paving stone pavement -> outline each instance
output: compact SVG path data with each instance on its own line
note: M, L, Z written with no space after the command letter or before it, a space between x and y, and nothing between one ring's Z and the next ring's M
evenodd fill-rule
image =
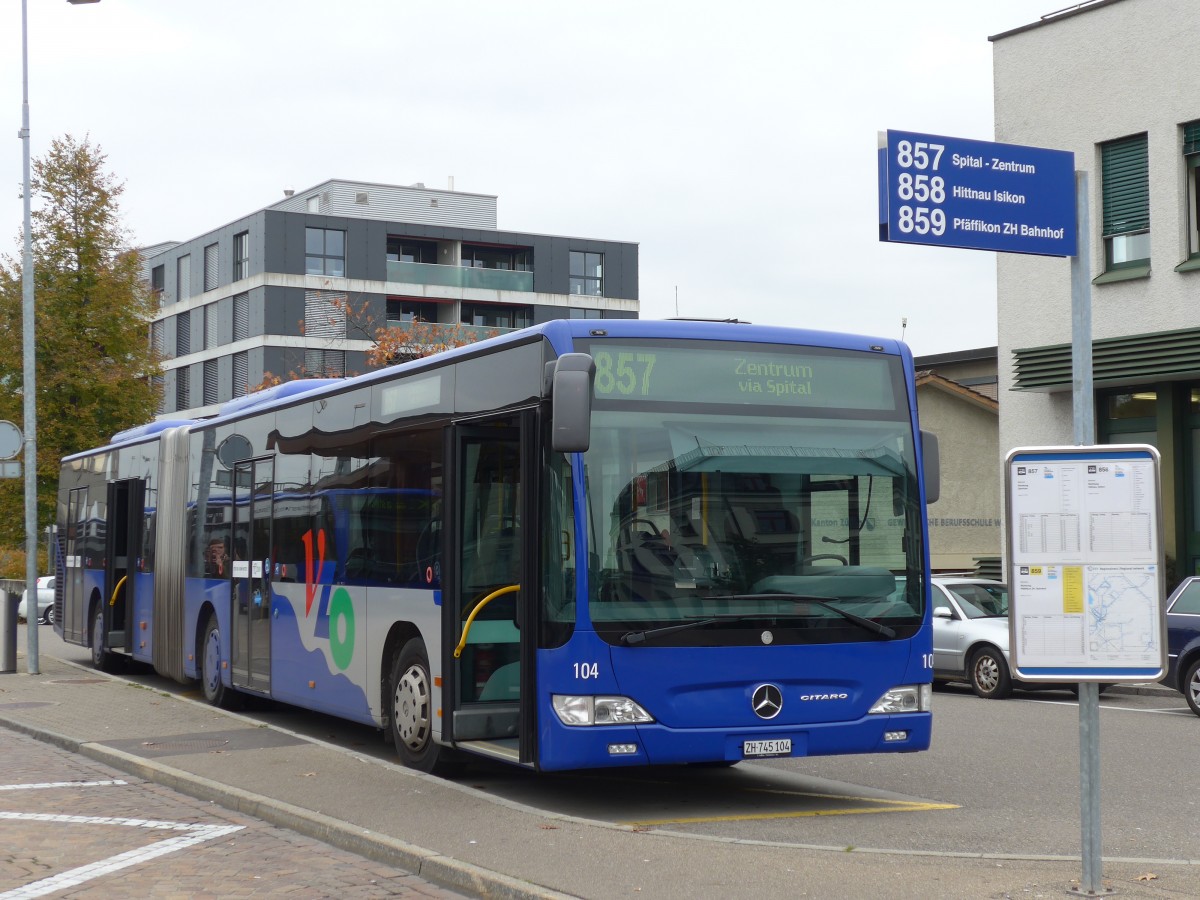
M221 898L267 896L362 898L393 897L447 899L468 896L439 887L405 870L375 862L211 803L194 799L21 734L0 727L0 900L42 896L102 898Z

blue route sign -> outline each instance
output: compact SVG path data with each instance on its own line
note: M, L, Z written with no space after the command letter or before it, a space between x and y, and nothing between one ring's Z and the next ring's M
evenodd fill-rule
M1072 152L892 130L886 131L886 144L879 149L880 239L884 241L1066 257L1076 255L1075 159Z

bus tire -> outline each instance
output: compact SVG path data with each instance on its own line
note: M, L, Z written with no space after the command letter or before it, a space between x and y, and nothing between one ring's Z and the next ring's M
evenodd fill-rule
M201 686L205 700L213 706L222 707L227 705L230 692L223 683L221 673L221 640L218 620L215 614L211 614L206 624L200 649Z
M104 609L102 603L95 603L90 625L89 642L91 658L94 667L101 671L110 672L115 668L115 656L107 649L103 615Z
M421 638L409 638L394 656L389 681L389 727L394 748L402 764L408 767L433 774L444 775L456 774L462 765L451 759L452 751L437 744L432 737L435 714L432 692L433 683L426 649Z

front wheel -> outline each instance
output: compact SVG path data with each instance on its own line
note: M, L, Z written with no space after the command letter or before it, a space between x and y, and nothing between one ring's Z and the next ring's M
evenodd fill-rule
M1190 663L1181 686L1185 698L1193 713L1200 717L1200 657Z
M46 611L42 618L44 624L53 626L54 622L54 606L53 603L47 607Z
M972 688L977 696L987 699L1001 699L1010 695L1012 687L1007 664L1002 653L991 647L983 647L972 655L969 673Z
M433 704L432 681L427 653L422 641L417 637L408 640L394 657L389 681L390 699L389 717L391 737L398 757L405 766L434 774L447 775L456 773L461 765L450 758L453 752L438 745L432 735L435 712Z

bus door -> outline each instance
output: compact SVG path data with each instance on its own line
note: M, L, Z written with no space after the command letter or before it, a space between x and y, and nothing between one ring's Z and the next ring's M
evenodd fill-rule
M89 625L87 621L87 598L85 594L84 567L83 555L86 545L86 535L88 508L88 487L74 488L69 492L62 569L64 577L61 594L63 601L62 610L56 610L55 622L61 624L63 639L73 643L86 643L85 638Z
M272 458L237 462L234 467L232 542L230 546L232 582L231 679L235 686L263 693L270 691L270 663L271 551L274 483Z
M129 479L109 483L107 487L107 517L105 535L105 583L108 595L102 598L106 649L134 652L136 631L134 608L135 583L141 557L145 492L145 481L141 479Z
M451 517L456 563L444 608L450 665L449 695L453 703L452 737L456 744L509 761L532 765L535 758L535 711L533 702L537 588L530 582L534 484L531 442L533 415L528 412L455 428L454 507Z

